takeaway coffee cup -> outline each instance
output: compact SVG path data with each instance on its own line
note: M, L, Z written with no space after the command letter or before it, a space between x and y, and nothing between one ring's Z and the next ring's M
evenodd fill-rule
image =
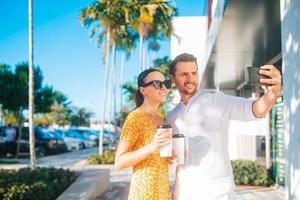
M176 164L185 164L185 138L183 134L174 134L173 137L172 141L173 147L173 148L175 151L177 157L176 162Z
M166 141L166 145L161 148L160 151L160 156L163 157L171 157L172 155L172 139L168 140L170 141ZM170 124L164 124L157 127L157 133L158 135L162 134L166 132L170 132L172 135L172 128Z

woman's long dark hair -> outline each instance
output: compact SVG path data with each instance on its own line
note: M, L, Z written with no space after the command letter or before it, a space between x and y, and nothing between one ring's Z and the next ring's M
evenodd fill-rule
M153 72L160 72L159 70L151 68L150 68L148 69L147 69L143 71L139 74L137 82L138 86L138 88L136 92L135 98L136 108L142 105L144 101L144 97L140 91L140 89L138 89L144 85L144 80L148 75L149 74Z

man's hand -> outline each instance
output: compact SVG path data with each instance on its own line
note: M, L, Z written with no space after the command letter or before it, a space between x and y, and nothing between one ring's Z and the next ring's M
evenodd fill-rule
M267 94L275 99L276 99L281 96L281 76L280 72L275 66L271 65L264 65L260 67L259 74L269 77L267 78L261 78L259 83L266 84L269 86L265 86L267 91Z
M265 65L260 67L259 74L267 76L269 78L261 78L260 81L261 84L267 84L267 86L262 87L266 87L266 92L263 96L258 99L253 103L252 108L253 113L257 118L261 118L265 116L272 108L273 106L276 102L277 98L281 96L281 75L278 69L277 69L272 65Z
M175 150L173 148L172 153L172 157L168 157L167 160L168 158L168 163L171 165L176 164L177 158Z

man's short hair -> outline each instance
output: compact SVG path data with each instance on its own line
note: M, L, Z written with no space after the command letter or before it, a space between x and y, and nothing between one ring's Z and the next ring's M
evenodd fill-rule
M192 54L184 53L183 53L179 55L175 57L175 58L171 63L169 67L170 74L173 75L175 74L175 67L177 63L182 62L195 62L198 68L197 61L196 56L195 58Z

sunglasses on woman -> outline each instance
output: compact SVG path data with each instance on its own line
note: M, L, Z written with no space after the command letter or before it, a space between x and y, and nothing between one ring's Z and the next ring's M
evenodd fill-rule
M161 89L163 86L164 84L166 88L169 89L171 88L171 81L169 80L159 81L161 80L153 80L149 82L144 84L143 86L142 84L142 87L146 87L152 84L153 85L155 89Z

